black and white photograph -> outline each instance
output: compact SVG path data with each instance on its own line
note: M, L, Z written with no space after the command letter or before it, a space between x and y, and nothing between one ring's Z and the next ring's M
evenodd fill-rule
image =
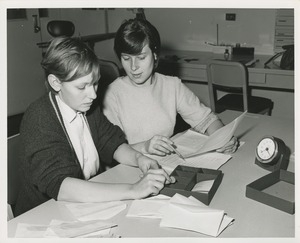
M16 1L0 0L1 18L1 100L8 118L1 118L1 205L0 242L24 242L53 240L59 242L85 241L168 242L274 242L294 243L299 241L300 227L298 214L299 196L295 187L300 184L296 173L299 169L295 159L295 149L297 142L297 82L299 78L297 64L300 1L296 0L286 1L257 1L241 3L237 1L156 1Z

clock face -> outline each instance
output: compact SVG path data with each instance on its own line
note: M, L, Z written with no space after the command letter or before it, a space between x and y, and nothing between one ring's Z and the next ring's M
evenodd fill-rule
M257 146L256 151L256 155L258 160L263 163L267 163L273 160L277 153L277 144L273 137L266 137L261 140Z

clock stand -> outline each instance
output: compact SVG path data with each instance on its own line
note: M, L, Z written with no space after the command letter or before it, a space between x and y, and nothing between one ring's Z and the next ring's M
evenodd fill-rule
M289 162L289 151L287 147L285 148L286 152L282 154L280 154L280 156L277 161L273 161L273 163L268 163L270 164L264 163L262 163L256 159L255 161L255 165L256 164L262 168L274 172L272 171L280 170L278 169L286 170L288 166Z

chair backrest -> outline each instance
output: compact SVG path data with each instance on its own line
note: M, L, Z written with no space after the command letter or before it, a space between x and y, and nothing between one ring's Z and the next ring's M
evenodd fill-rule
M108 60L99 59L100 69L101 79L100 77L100 82L102 82L106 84L110 84L112 82L117 78L120 76L120 72L119 68L116 63L113 62Z
M212 110L215 111L216 109L215 103L217 99L217 90L222 90L226 92L233 93L242 93L243 95L244 110L248 110L248 70L246 66L239 62L232 61L218 60L211 60L207 66L207 73L209 93L210 101Z
M98 88L98 93L97 91L98 98L97 98L100 103L102 103L107 88L109 84L113 82L114 80L120 76L120 72L119 68L116 63L113 62L108 60L99 59L100 69L100 75L101 75Z
M7 202L9 204L13 207L15 205L19 190L21 184L19 174L20 161L19 158L20 136L21 135L17 134L8 138L7 143L8 154L7 169L7 184L8 188L7 193L8 193Z
M52 37L65 36L71 37L74 34L75 30L75 25L72 23L74 22L63 20L51 20L53 21L49 21L47 25L47 30L48 32Z

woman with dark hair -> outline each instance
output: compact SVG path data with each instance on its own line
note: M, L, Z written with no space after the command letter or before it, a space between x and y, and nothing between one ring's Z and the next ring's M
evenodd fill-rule
M170 178L164 170L160 169L156 161L149 158L133 149L129 146L121 129L117 126L111 124L101 112L97 102L93 104L96 94L100 72L98 60L95 54L82 42L78 39L59 37L52 41L41 63L45 72L46 80L50 92L31 104L24 115L21 126L21 171L22 185L18 197L15 212L18 215L50 199L78 202L99 202L117 200L143 198L157 193L163 188L164 184L170 182ZM121 184L99 183L87 181L92 177L102 172L105 164L110 164L114 159L123 164L139 167L144 174L143 178L134 184Z
M159 34L157 30L151 23L146 20L140 19L132 19L124 22L117 31L114 43L114 49L126 73L126 76L118 78L109 86L105 96L104 105L104 113L112 123L119 126L124 132L129 143L137 150L143 153L154 154L163 156L172 152L171 146L173 143L169 138L173 133L175 125L177 112L197 132L210 135L224 125L219 119L210 109L200 102L197 96L192 92L176 77L168 76L155 72L158 63L161 45ZM238 142L234 136L225 146L217 151L228 153L234 152L237 148Z

